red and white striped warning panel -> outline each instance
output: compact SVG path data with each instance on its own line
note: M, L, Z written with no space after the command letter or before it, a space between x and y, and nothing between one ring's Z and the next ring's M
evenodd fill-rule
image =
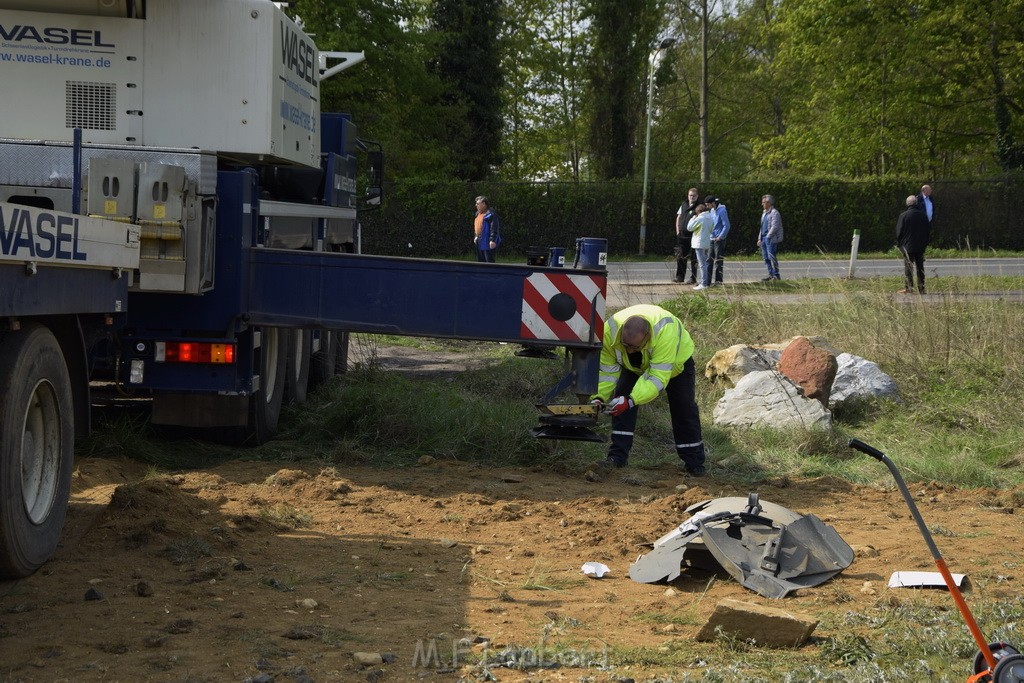
M544 272L535 273L524 280L521 334L522 338L576 342L602 341L605 313L605 295L606 277L582 274L559 274ZM594 329L591 335L591 323Z

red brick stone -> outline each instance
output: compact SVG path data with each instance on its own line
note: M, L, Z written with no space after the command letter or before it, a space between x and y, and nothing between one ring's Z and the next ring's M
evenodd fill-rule
M831 389L838 367L836 357L832 352L815 346L805 337L796 337L782 353L779 365L779 372L801 387L805 397L819 400L827 408Z

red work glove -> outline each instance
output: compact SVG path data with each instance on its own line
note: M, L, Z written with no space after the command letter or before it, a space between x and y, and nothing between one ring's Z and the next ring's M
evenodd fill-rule
M612 416L618 416L635 406L634 402L630 397L618 396L613 399L608 405L606 409L606 413Z

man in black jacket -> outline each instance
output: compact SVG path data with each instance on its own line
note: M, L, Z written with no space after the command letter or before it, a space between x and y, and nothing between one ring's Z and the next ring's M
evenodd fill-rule
M906 283L906 287L898 293L913 293L913 271L916 270L918 293L925 294L924 253L930 237L930 223L926 214L919 206L916 195L909 195L906 200L907 209L899 216L896 228L897 245L903 255Z

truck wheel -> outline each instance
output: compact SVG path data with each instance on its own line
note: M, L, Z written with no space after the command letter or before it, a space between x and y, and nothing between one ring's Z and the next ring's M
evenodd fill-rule
M338 339L337 345L337 349L335 357L335 374L343 374L347 372L349 351L350 333L346 331L337 331L335 333Z
M309 382L312 348L312 331L303 329L295 329L290 331L290 343L285 391L285 401L300 405L306 402Z
M246 444L251 445L259 445L271 440L277 431L287 379L289 336L288 331L280 328L262 327L261 342L258 352L260 360L260 382L259 389L250 399L250 419Z
M329 330L320 330L320 349L312 354L309 386L311 391L330 381L335 373L335 361L337 353L337 333Z
M56 549L65 519L73 464L74 438L72 393L70 377L58 342L46 327L27 323L21 331L9 333L0 340L0 578L19 578L28 576L40 567Z

